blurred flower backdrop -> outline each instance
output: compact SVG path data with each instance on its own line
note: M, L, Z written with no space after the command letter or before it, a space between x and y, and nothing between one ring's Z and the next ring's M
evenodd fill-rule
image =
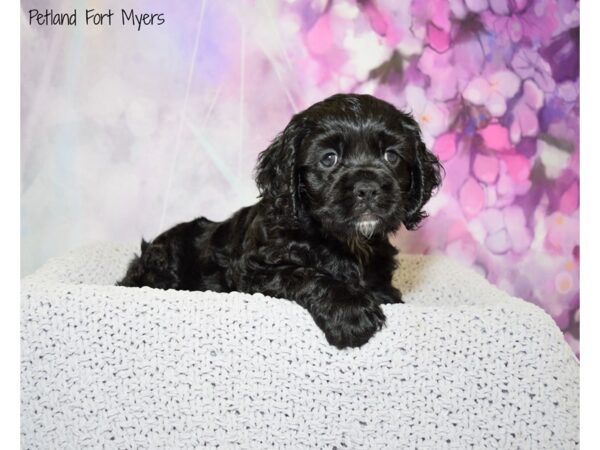
M22 270L24 275L65 250L97 240L137 241L142 235L150 238L172 224L201 215L220 220L257 198L251 172L257 155L296 112L335 92L370 93L413 113L422 126L426 142L443 162L446 172L443 188L429 205L430 217L418 232L399 231L391 240L405 252L441 252L464 262L508 292L540 305L554 318L577 354L579 331L579 3L572 0L405 0L169 1L22 1ZM86 8L117 11L111 26L30 26L27 11L32 8L84 13ZM120 8L165 14L162 26L121 26Z

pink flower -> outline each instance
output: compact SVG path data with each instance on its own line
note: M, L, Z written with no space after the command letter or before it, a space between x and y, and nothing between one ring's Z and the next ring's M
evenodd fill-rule
M475 74L479 74L483 68L484 56L481 47L475 41L461 41L454 44L451 49L440 53L429 46L425 48L418 62L418 68L425 75L429 77L430 82L427 91L427 96L435 100L444 101L456 98L457 94L469 83Z
M540 293L544 299L544 308L551 314L553 318L562 329L568 326L571 315L571 311L576 311L579 305L578 283L579 271L577 266L571 257L562 255L553 256L547 254L546 276Z
M322 55L328 52L334 44L333 41L333 34L331 29L330 18L329 14L323 14L315 23L306 34L305 39L306 45L309 51L314 55Z
M491 235L496 233L500 231L505 227L504 218L500 209L494 208L489 208L483 211L482 211L478 218L483 226L487 235Z
M567 215L571 214L576 211L579 207L579 181L574 181L569 187L562 195L560 199L559 206L559 210L563 213Z
M530 2L529 0L489 0L491 9L495 14L502 15L507 15L515 13L519 13L524 11Z
M573 277L568 271L561 271L555 278L555 289L558 293L563 294L567 294L573 289L575 285Z
M412 12L412 2L408 0L400 2L389 0L378 0L374 2L356 2L352 1L349 3L362 3L366 4L375 3L381 11L386 10L390 13L383 14L388 26L385 37L387 44L394 46L403 55L407 57L420 54L423 50L425 35L425 26L416 19ZM332 2L335 6L338 2ZM371 25L373 28L373 23L371 18ZM391 32L388 27L392 28Z
M447 192L453 202L458 202L458 194L461 188L471 175L470 170L470 154L462 148L465 144L457 139L453 140L456 145L456 149L453 157L444 162L445 174L444 180L442 186L444 192ZM460 211L460 208L457 203L452 208ZM452 139L447 137L446 139L451 140Z
M439 52L443 52L448 50L450 42L450 37L449 32L438 28L430 22L427 26L427 40L432 48Z
M519 91L520 82L519 78L512 72L506 70L502 70L494 73L487 77L480 76L473 79L466 87L463 93L463 97L470 102L476 105L484 105L493 116L498 117L502 116L506 111L506 100L512 98Z
M482 186L473 178L470 176L460 189L459 192L459 202L464 213L467 218L471 218L476 217L483 208L485 201L485 196Z
M576 217L566 215L561 212L555 212L546 218L546 226L547 232L544 244L545 248L551 253L556 253L563 254L566 252L571 252L574 247L578 244L578 221Z
M539 129L537 114L544 102L544 92L538 88L534 81L530 80L526 80L523 84L523 94L513 108L513 120L510 129L510 135L512 143L518 143L522 136L534 136L538 133Z
M451 63L455 70L457 70L460 86L463 89L473 77L482 73L484 67L486 56L482 47L478 41L474 39L472 40L454 41L451 50L453 57Z
M519 15L527 6L528 0L518 0L511 4L506 0L490 0L490 4L492 12L487 12L482 15L483 21L487 24L489 29L494 30L498 35L507 34L513 43L519 42L523 36L523 24Z
M534 50L528 47L522 47L514 54L511 64L516 73L524 80L531 79L535 81L537 85L545 92L550 93L554 92L556 84L553 78L550 65Z
M532 234L527 226L525 216L522 209L516 206L509 206L503 210L504 220L508 234L509 235L513 251L517 253L522 253L529 249L532 241Z
M488 0L464 0L464 3L467 9L472 12L479 13L485 11L489 6Z
M457 138L456 133L451 132L442 135L437 138L434 145L432 150L438 157L443 163L449 160L455 155L457 148L457 144L456 140Z
M373 2L360 2L359 6L367 17L372 28L376 33L385 38L386 43L391 47L394 47L401 39L400 33L394 24L394 20Z
M491 184L495 182L498 176L499 170L499 164L497 158L494 156L489 156L478 153L474 157L472 170L474 175L481 181L487 184Z
M482 21L488 29L498 35L508 35L513 43L519 43L524 36L533 41L547 42L559 28L560 23L558 19L556 0L490 0L490 10L481 14Z
M465 235L469 235L469 231L464 219L455 219L452 223L447 226L447 242L451 242L465 236Z
M493 205L498 208L502 208L513 204L516 196L524 194L530 189L531 185L529 178L530 169L529 160L521 155L514 153L498 154L499 164L498 176L494 185L490 186L486 192L488 195L488 204Z
M502 210L494 209L490 209L486 210L480 215L480 219L487 233L485 240L485 245L492 253L499 254L503 254L512 251L518 254L522 253L529 249L532 239L532 233L527 227L525 217L522 209L516 206L508 206Z
M575 81L566 81L560 84L557 89L558 96L563 100L567 102L576 102L579 98L579 80Z
M432 48L439 52L445 51L449 48L450 40L450 34L451 24L449 18L449 8L447 0L435 0L431 1L424 1L412 2L412 6L411 11L414 17L426 24L427 41Z
M430 1L412 1L411 10L413 16L425 22L429 22L438 28L445 31L450 31L451 25L449 17L449 6L447 0L434 0Z
M523 156L512 152L489 156L495 161L486 161L487 166L473 164L473 172L476 177L487 185L485 190L486 198L486 205L493 206L497 208L504 208L513 204L517 196L525 194L531 187L531 181L529 180L530 164L529 160ZM486 180L492 180L490 183Z
M439 105L427 98L423 89L415 86L408 86L405 91L407 104L415 119L421 127L424 141L429 148L434 144L434 138L447 129L448 125L448 113L444 106Z
M479 130L478 134L483 138L484 144L487 148L498 151L505 151L512 147L508 138L508 130L500 124L496 123L492 123L487 126Z
M531 168L531 163L529 159L522 155L517 153L510 153L506 154L502 154L500 157L504 162L506 166L508 174L515 184L526 182L528 182Z
M450 51L440 54L430 48L426 48L418 62L418 66L421 71L430 78L430 86L427 91L428 96L436 100L445 101L454 98L458 91L458 69L452 61L453 52Z

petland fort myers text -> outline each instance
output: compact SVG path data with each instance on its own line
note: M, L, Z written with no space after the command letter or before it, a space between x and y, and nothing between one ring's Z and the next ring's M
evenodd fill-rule
M29 9L29 21L30 25L36 24L39 26L76 26L80 24L88 26L111 26L118 24L124 26L128 26L135 27L138 31L147 26L159 26L165 23L165 18L164 13L154 13L138 12L133 9L127 10L121 9L119 14L115 15L115 12L111 9L105 10L87 9L83 12L75 9L71 12L56 12L52 9L46 9L42 11L37 9Z

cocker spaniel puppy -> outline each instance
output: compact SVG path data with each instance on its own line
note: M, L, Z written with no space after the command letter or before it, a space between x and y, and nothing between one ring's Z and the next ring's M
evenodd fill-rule
M130 264L120 286L148 286L164 289L231 291L258 293L293 300L308 310L330 344L340 348L361 346L383 326L386 319L380 305L384 303L401 303L401 293L391 285L396 249L388 242L387 235L403 225L408 229L414 229L426 215L422 208L440 183L440 165L438 159L425 148L416 120L388 103L368 95L338 94L324 100L295 115L267 149L259 155L255 176L261 198L256 204L239 210L222 223L202 218L176 225L148 243L142 240L140 253Z

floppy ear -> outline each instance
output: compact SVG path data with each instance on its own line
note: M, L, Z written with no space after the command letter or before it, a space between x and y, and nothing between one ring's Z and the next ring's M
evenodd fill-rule
M296 166L296 156L301 137L301 121L296 115L281 133L276 137L268 148L259 154L258 160L255 170L255 180L262 198L274 201L275 207L285 213L290 213L295 217L297 213L298 196L297 189L298 180Z
M422 209L430 198L434 190L440 186L441 182L443 168L438 159L432 152L428 151L421 138L420 132L417 124L414 122L415 129L414 136L415 157L411 171L411 186L409 194L409 204L404 222L405 227L409 230L417 228L420 223L428 215Z

